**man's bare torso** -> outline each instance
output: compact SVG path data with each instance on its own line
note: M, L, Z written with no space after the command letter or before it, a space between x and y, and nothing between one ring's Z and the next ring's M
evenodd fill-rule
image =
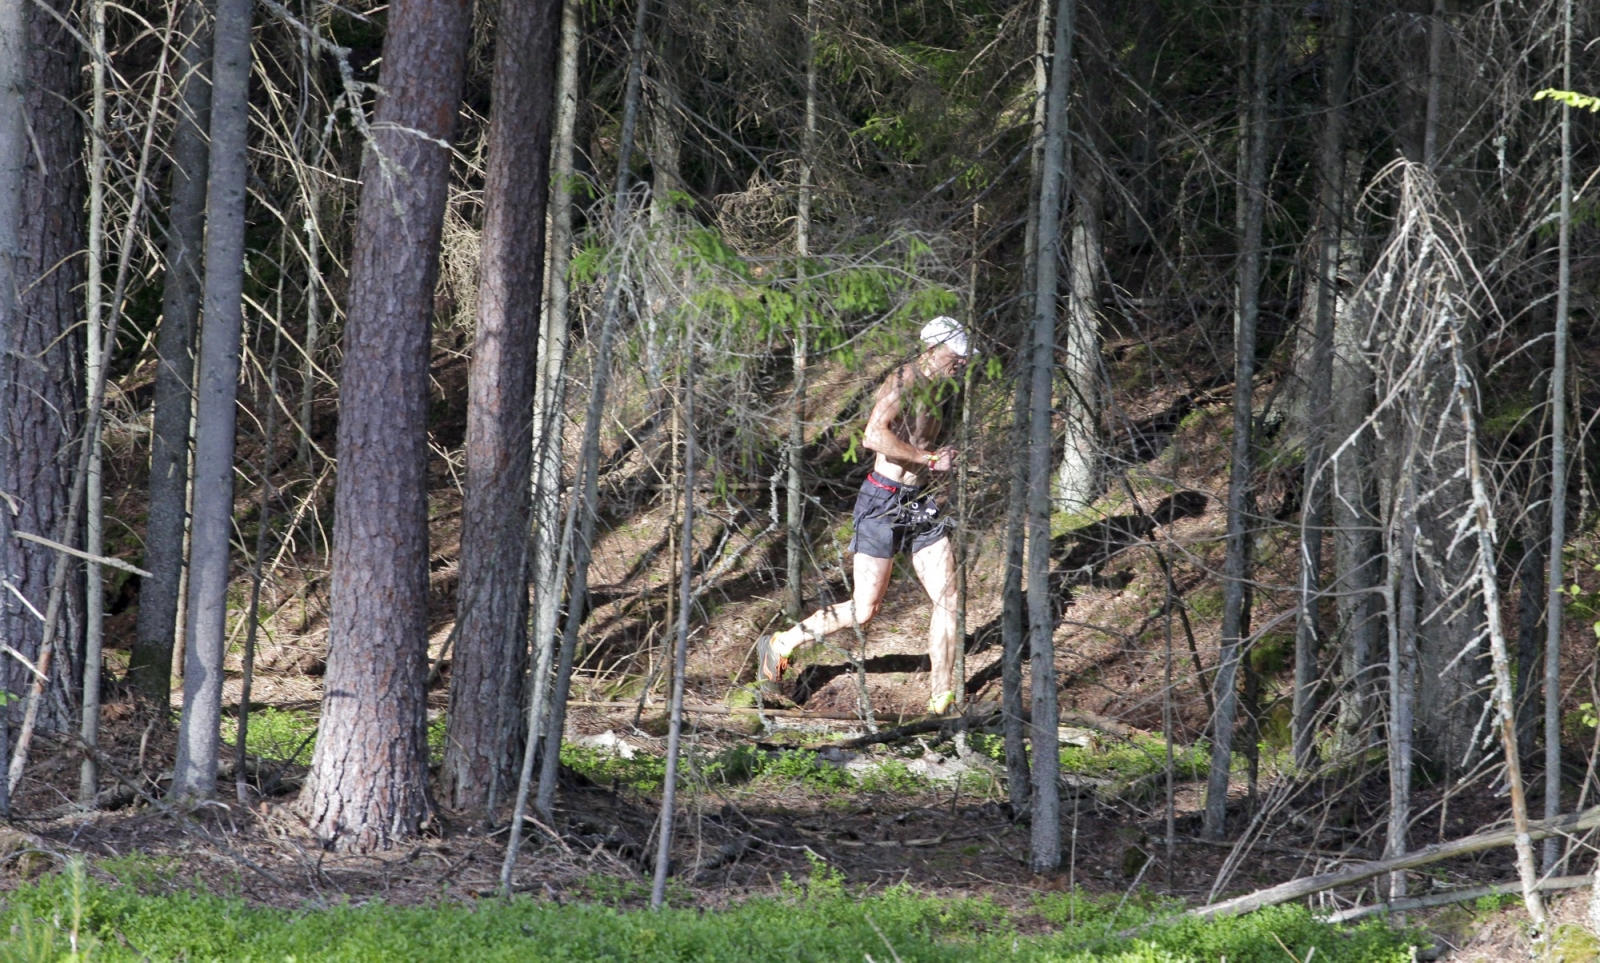
M934 449L944 427L942 407L934 399L935 383L924 376L914 361L902 366L888 377L878 391L877 400L881 401L891 395L899 395L887 426L893 434L914 446L925 449ZM875 457L874 470L886 478L911 486L920 486L926 483L930 474L926 463L901 461L880 452Z

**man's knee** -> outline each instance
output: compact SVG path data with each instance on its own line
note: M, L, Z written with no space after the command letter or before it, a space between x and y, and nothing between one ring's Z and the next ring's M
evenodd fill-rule
M852 613L857 624L865 624L871 621L880 611L882 604L881 600L871 600L855 599L852 606Z

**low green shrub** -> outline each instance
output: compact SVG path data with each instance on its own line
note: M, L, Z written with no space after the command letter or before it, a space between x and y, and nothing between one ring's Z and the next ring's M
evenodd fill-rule
M316 713L308 711L286 710L267 707L250 712L246 733L247 753L254 757L280 763L309 763L314 749L318 725ZM224 718L221 727L221 738L225 744L234 745L237 740L237 718Z
M780 896L757 898L714 912L686 906L655 912L586 903L537 902L526 898L402 907L373 902L274 909L250 906L236 896L128 883L117 863L89 875L79 864L11 891L0 908L0 961L295 961L525 961L805 961L875 960L929 961L1057 961L1075 963L1272 963L1314 957L1321 963L1398 963L1411 958L1408 936L1376 923L1340 928L1317 922L1302 907L1282 907L1228 920L1154 923L1171 909L1148 901L1091 900L1071 894L1039 897L1026 925L987 898L941 898L898 887L873 893L852 892L838 873L815 862L808 881L786 881ZM1133 937L1116 934L1139 925L1149 927ZM638 887L614 897L643 898Z

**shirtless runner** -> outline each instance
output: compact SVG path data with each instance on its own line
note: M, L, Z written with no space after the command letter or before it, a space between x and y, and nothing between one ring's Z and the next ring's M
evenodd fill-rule
M756 645L759 660L757 684L764 691L779 682L793 652L808 639L817 641L836 631L869 622L881 610L896 552L909 549L914 570L933 604L929 628L930 686L929 713L942 714L955 702L953 671L957 643L957 590L955 558L946 523L932 496L924 493L930 472L949 472L957 454L952 447L936 447L944 428L939 399L948 395L948 386L939 382L954 379L969 361L970 347L965 329L953 318L936 317L920 331L926 350L890 375L878 391L864 433L863 446L875 452L875 464L860 489L854 511L855 532L852 539L854 595L850 600L820 609L786 631L762 636Z

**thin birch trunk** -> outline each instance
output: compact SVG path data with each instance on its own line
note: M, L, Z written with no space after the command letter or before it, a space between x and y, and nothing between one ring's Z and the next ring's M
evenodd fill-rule
M787 453L786 530L786 568L791 592L786 600L791 618L798 620L804 613L804 496L801 463L805 442L804 434L807 369L807 324L803 311L798 318L793 342L791 415ZM817 81L815 39L818 27L816 0L806 0L806 26L805 107L795 241L799 282L805 284L806 261L810 256L813 163L816 146L816 89Z
M299 401L300 436L297 447L297 459L306 470L311 468L313 422L316 381L316 361L321 339L321 232L322 176L317 169L322 159L322 142L320 138L308 169L303 165L299 171L306 209L304 222L306 267L304 352L301 364L301 395ZM307 107L321 103L320 71L314 68L313 45L320 46L321 19L308 9L305 21L311 35L300 34L301 78ZM308 126L315 132L315 123Z
M1561 774L1561 669L1565 533L1567 482L1566 447L1566 378L1571 272L1572 171L1571 107L1565 103L1560 106L1561 148L1557 296L1550 394L1551 418L1551 486L1546 623L1544 731L1545 739L1544 771L1545 813L1547 818L1560 812ZM1572 0L1563 0L1563 89L1572 90ZM1560 841L1549 837L1543 846L1543 869L1547 875L1555 872L1561 847Z
M1483 476L1475 421L1473 381L1464 356L1460 332L1462 320L1451 304L1445 304L1455 376L1455 392L1464 431L1468 475L1471 487L1474 526L1478 544L1476 568L1484 603L1495 686L1494 697L1504 754L1507 780L1512 803L1516 861L1526 907L1536 931L1543 933L1546 923L1545 909L1538 888L1538 874L1531 844L1528 809L1518 754L1509 656L1502 628L1494 538L1495 521Z
M144 565L153 575L141 585L139 614L126 678L158 714L168 710L186 578L185 560L189 511L191 422L195 339L202 295L201 271L209 158L212 20L204 0L182 0L179 28L184 43L175 65L178 94L177 120L172 135L172 160L161 318L156 341L158 361L154 386L149 493Z
M1033 64L1033 110L1030 144L1028 198L1024 244L1024 273L1023 300L1028 306L1027 317L1032 318L1034 309L1031 303L1036 287L1039 240L1039 209L1034 200L1039 197L1042 172L1046 117L1046 104L1051 35L1050 31L1052 0L1039 0L1036 24Z
M250 0L218 0L210 134L211 148L205 250L204 312L198 375L193 509L187 635L184 666L184 700L171 793L174 798L209 798L215 793L233 514L233 485L237 387L240 363L247 165L248 91L253 5Z
M566 356L569 337L569 266L573 233L573 178L578 89L578 59L582 33L577 0L567 0L563 4L550 194L550 236L547 246L545 321L539 335L538 377L534 404L533 445L535 456L532 569L531 578L534 593L532 641L534 653L528 741L519 780L519 797L525 805L526 785L539 745L548 699L556 623L563 592L570 544L571 508L559 548L562 558L558 565L556 533L561 517L562 444L565 422ZM515 851L517 839L514 833L510 849Z
M1407 853L1407 832L1411 818L1411 790L1414 755L1417 624L1415 477L1412 462L1418 442L1414 429L1408 429L1405 441L1406 458L1400 474L1400 490L1391 507L1391 524L1386 527L1388 550L1387 583L1384 595L1387 606L1390 693L1387 755L1390 798L1384 854L1387 859ZM1389 898L1406 895L1405 873L1399 870L1390 876Z
M684 697L689 610L692 604L691 591L694 545L693 540L696 436L694 416L694 325L692 317L684 337L685 369L683 384L683 475L682 488L683 506L678 609L674 648L670 716L658 842L650 907L659 910L664 902L673 828Z
M1319 643L1318 620L1324 526L1328 509L1326 458L1333 385L1333 348L1345 191L1345 134L1349 83L1353 68L1354 38L1354 0L1336 0L1333 41L1326 92L1326 112L1319 155L1318 263L1316 280L1315 323L1310 361L1308 424L1304 469L1298 611L1295 644L1291 742L1295 765L1303 770L1313 764Z
M609 383L612 350L621 309L621 276L626 256L625 234L628 221L629 168L639 109L645 25L649 7L648 0L637 0L617 157L613 220L613 260L607 274L601 331L594 358L594 372L579 461L580 481L574 496L581 499L577 538L574 544L574 567L551 707L551 713L535 808L547 816L552 812L560 764L559 757L578 635L587 605L588 574L597 522L599 435Z
M1063 453L1054 493L1056 511L1079 512L1089 508L1100 491L1099 423L1101 410L1100 373L1099 293L1104 279L1103 225L1105 201L1105 182L1093 141L1086 135L1080 140L1080 151L1088 155L1086 163L1069 164L1074 173L1073 198L1070 220L1070 244L1067 262L1067 300L1064 372L1068 388L1060 404L1065 424ZM1092 131L1098 127L1100 87L1092 71L1084 80L1085 89L1082 104L1085 126Z
M1250 574L1249 489L1251 482L1254 382L1257 321L1264 255L1262 244L1267 166L1268 88L1271 68L1270 51L1271 0L1260 0L1254 13L1254 66L1248 122L1249 128L1243 204L1243 232L1239 272L1239 307L1234 342L1235 365L1234 372L1232 459L1228 499L1227 544L1224 571L1223 621L1214 696L1216 710L1212 722L1212 750L1202 834L1211 840L1224 838L1237 694L1236 681L1243 642L1246 584Z
M20 242L22 218L21 203L27 156L25 114L26 108L27 0L0 0L0 397L11 397L11 372L14 362L14 335L18 325L18 275L23 253ZM12 515L9 505L0 505L0 546L12 544ZM0 709L0 760L9 757L9 714ZM0 443L0 481L11 477L11 445ZM9 779L0 779L0 817L10 817ZM10 672L0 670L0 698L11 698ZM4 548L0 547L0 560L7 556Z
M100 376L103 347L103 292L106 173L106 116L107 98L105 72L108 56L105 44L106 0L93 0L88 4L91 99L88 176L89 190L86 302L85 396L91 393ZM100 681L104 636L104 591L102 567L96 560L85 563L85 647L80 735L91 751L99 745ZM90 450L87 481L84 551L97 558L104 555L104 529L103 455L99 430L86 440ZM92 808L98 788L98 771L93 751L84 754L80 767L79 803Z
M969 461L972 444L971 422L972 366L968 365L963 371L961 420L958 441L958 451L964 455L958 462L956 472L956 525L954 542L957 584L956 630L957 644L953 669L956 708L965 710L967 703L967 675L966 662L969 590L968 578L969 528L970 518ZM980 207L973 204L973 248L966 295L968 326L974 327L977 317L977 287L981 257ZM965 732L958 735L961 746L965 746Z
M546 706L553 651L547 632L541 645L536 648L533 670L534 687L528 713L528 735L520 768L517 794L514 803L506 853L502 863L501 876L502 895L510 896L513 873L522 838L521 828L526 816L528 799L547 710ZM565 572L570 559L577 499L569 501L562 530L556 572Z
M1058 265L1061 255L1060 217L1065 184L1069 183L1066 148L1076 0L1058 0L1055 12L1038 209L1039 240L1031 353L1028 483L1027 607L1032 671L1032 784L1030 868L1035 872L1052 872L1061 862L1058 717L1053 637L1055 600L1049 584L1052 432L1051 408L1057 311Z

